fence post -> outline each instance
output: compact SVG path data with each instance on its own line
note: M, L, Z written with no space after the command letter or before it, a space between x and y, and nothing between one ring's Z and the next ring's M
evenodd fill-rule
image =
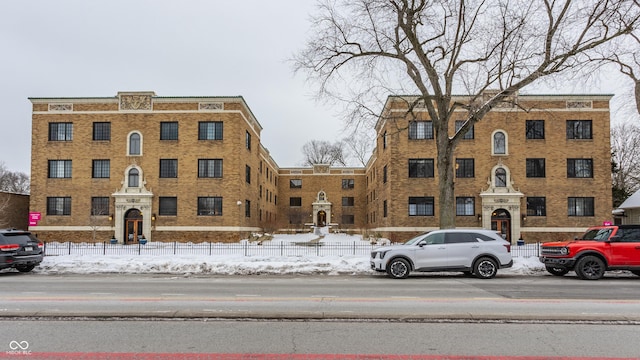
M248 251L248 241L244 243L244 255L245 257L249 255L247 255Z
M212 244L213 243L209 242L209 254L211 257L212 253Z
M106 255L106 241L103 241L103 255Z
M138 244L138 255L141 255L141 245L139 241Z
M177 251L177 241L174 241L174 255L176 255Z
M316 256L319 256L319 241L315 243L316 247Z
M68 251L68 255L71 255L71 244L72 244L70 240L69 242Z
M280 244L280 254L281 252L280 256L285 256L283 255L284 249L284 245L281 241Z

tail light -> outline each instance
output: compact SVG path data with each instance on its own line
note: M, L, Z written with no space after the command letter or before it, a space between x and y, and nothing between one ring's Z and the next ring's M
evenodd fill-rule
M506 248L508 253L512 252L511 251L511 244L504 244L504 245Z
M0 245L0 251L9 252L15 251L19 250L20 246L21 245L15 244L9 244L7 245Z

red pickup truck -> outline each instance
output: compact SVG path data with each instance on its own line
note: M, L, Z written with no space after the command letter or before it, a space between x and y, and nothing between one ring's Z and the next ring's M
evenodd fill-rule
M640 225L613 225L611 226L601 226L589 228L586 233L572 241L544 243L541 248L540 260L552 275L562 276L574 270L580 279L595 280L602 278L607 270L629 270L634 274L640 276Z

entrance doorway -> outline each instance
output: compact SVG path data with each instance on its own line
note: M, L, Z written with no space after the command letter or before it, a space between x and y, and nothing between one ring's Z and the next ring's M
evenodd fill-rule
M326 212L324 211L319 211L317 214L317 225L318 227L322 227L326 226Z
M503 209L498 209L493 212L491 218L491 229L500 233L505 240L511 242L511 215L507 210Z
M135 243L139 241L143 234L143 217L141 212L137 209L132 209L127 211L125 215L125 235L124 233L125 244L131 243Z

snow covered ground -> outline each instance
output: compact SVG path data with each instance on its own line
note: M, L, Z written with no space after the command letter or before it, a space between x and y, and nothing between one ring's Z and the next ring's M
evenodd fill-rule
M376 273L370 269L369 254L357 255L330 255L317 256L309 255L287 256L230 254L224 255L175 255L171 254L162 255L133 254L129 255L64 255L46 256L43 262L33 272L43 274L81 274L104 273L151 273L193 275L205 274L220 275L294 274L303 275L323 274L330 275L368 275ZM514 257L514 267L507 269L501 269L498 274L545 275L544 267L535 256L527 257ZM346 243L370 244L358 235L334 234L325 234L320 241L327 244ZM309 242L319 237L312 234L291 235L277 234L268 243L273 244L287 244ZM153 247L155 242L143 246ZM54 243L46 246L56 246Z

